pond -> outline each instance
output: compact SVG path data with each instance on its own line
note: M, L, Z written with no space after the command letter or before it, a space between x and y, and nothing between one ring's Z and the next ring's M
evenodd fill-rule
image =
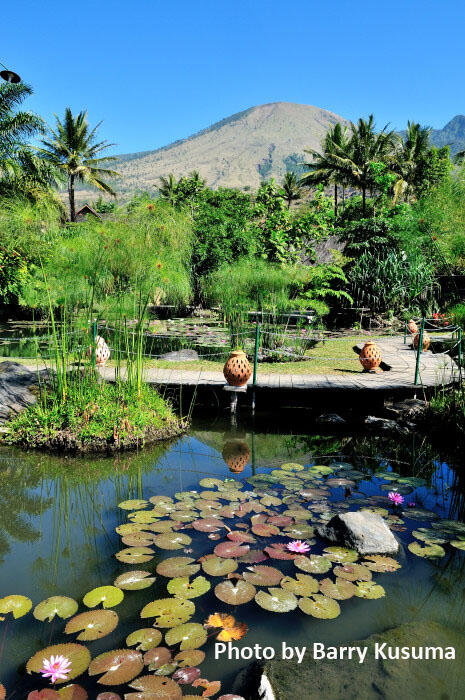
M210 581L211 589L192 599L196 610L189 621L203 624L212 613L229 613L249 628L244 638L233 643L239 647L261 645L280 647L285 632L287 644L303 646L317 640L331 646L346 643L405 623L426 624L439 623L454 640L463 626L465 604L463 591L465 526L439 522L443 518L461 523L465 513L464 480L457 464L435 450L427 441L412 437L402 442L360 435L309 435L292 420L294 430L258 420L253 431L247 426L231 428L228 422L196 419L189 434L171 444L110 458L88 459L64 458L3 448L0 452L0 590L2 595L19 594L30 597L34 605L53 595L70 596L79 602L79 613L86 610L81 599L93 588L112 584L119 575L134 569L153 572L157 579L149 588L125 592L124 599L114 610L120 618L117 628L102 639L86 642L93 658L106 650L126 648L125 637L138 628L150 628L156 618L140 619L140 611L151 601L167 597L170 578L155 572L161 561L175 555L196 559L211 553L217 545L227 541L233 546L227 558L235 561L229 570L243 573L255 564L268 565L293 578L303 573L320 580L332 575L331 568L346 566L350 580L350 554L322 552L328 544L313 536L311 527L328 519L332 513L363 508L381 509L403 546L395 558L402 567L393 572L375 564L367 575L386 592L376 600L355 596L349 585L350 599L337 599L334 605L340 609L332 619L320 619L295 607L285 614L268 611L267 586L279 586L279 581L260 580L260 569L248 579L260 593L261 605L254 600L234 607L215 596L214 588L227 576L208 576L204 570L194 573ZM30 613L19 619L2 622L0 678L10 697L25 698L30 690L47 686L38 674L26 675L25 663L32 655L50 645L76 641L76 634L63 634L67 621L40 622ZM132 499L147 499L162 495L185 503L177 508L177 536L183 535L178 550L165 549L167 538L159 538L153 559L133 565L118 561L114 555L135 542L123 543L115 528L125 523L143 521L146 508L157 510L157 522L175 521L168 500L154 498L143 510L118 508L119 503ZM272 543L289 543L294 539L310 542L310 555L330 555L329 571L296 566L293 560L270 557L262 551ZM200 676L223 682L220 694L231 692L234 677L248 662L241 659L217 662L212 659L216 634L210 629ZM75 680L88 690L90 699L108 689L85 673ZM407 545L416 541L422 546L441 543L433 558L415 555ZM247 540L225 538L227 530L207 526L219 509L222 522ZM398 509L386 497L391 489L403 494L404 502ZM462 698L451 675L447 698ZM247 499L239 494L253 491L255 508L248 512ZM205 521L205 532L191 527L192 519ZM203 689L183 686L184 694L200 694ZM113 688L122 695L129 690L126 685ZM293 595L282 600L292 608ZM275 525L267 532L266 517ZM227 508L238 509L233 518ZM455 651L463 659L464 648Z

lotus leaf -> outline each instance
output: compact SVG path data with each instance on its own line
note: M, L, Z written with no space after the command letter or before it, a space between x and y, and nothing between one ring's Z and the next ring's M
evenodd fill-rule
M147 562L153 559L154 555L153 550L148 547L134 547L125 549L124 549L115 554L116 558L123 563L135 564Z
M377 599L385 596L385 590L381 585L377 584L373 581L363 581L357 583L355 589L355 595L358 597L368 599Z
M224 483L222 480L215 478L205 477L207 478L204 478L199 481L199 485L203 488L205 488L209 489L217 487L217 488L222 487L224 487Z
M269 507L270 506L278 506L282 504L282 500L276 496L272 495L266 495L261 498L261 503L265 506Z
M312 555L308 556L296 556L294 559L294 565L299 569L307 573L314 573L320 574L325 573L331 569L332 565L331 561L326 557L319 555Z
M238 562L234 559L227 559L215 556L216 555L210 555L207 557L202 558L202 567L205 573L211 576L222 576L235 571L238 567Z
M121 696L113 692L102 692L104 693L99 693L97 697L96 696L96 700L121 700Z
M335 567L333 571L335 576L350 581L370 581L372 578L372 573L368 567L360 564L347 564Z
M14 618L17 619L27 614L32 607L32 601L27 597L22 595L12 594L14 595L9 595L0 599L0 615L12 613Z
M135 694L131 693L125 695L125 700L134 700L147 698L147 700L179 700L182 696L181 688L176 682L171 679L154 675L141 676L130 683L130 687L139 691L144 691L142 694L138 693Z
M408 545L408 550L417 556L425 558L440 558L444 556L445 552L444 548L437 544L432 544L423 546L418 542L413 542Z
M280 468L283 470L292 472L299 471L303 471L305 467L301 465L296 463L284 463L286 464L282 464Z
M317 579L309 575L297 573L295 580L291 577L287 576L282 579L280 583L282 588L300 596L308 596L319 591L319 587Z
M230 542L223 542L217 545L214 550L214 554L219 557L226 558L236 558L244 555L248 553L251 548L247 545L243 545L228 541Z
M168 631L165 636L166 643L170 646L180 643L180 649L195 649L203 645L206 641L207 637L207 633L201 624L195 623L189 623L185 624L182 624L169 630Z
M118 616L115 611L107 610L100 610L90 611L78 614L69 620L65 628L65 633L70 634L81 631L77 638L81 641L90 641L99 639L111 633L118 626Z
M274 543L266 548L264 550L269 557L273 559L284 560L292 560L295 558L295 554L291 553L284 544L278 543Z
M397 570L401 567L400 563L394 559L390 557L379 555L372 555L367 557L367 561L363 561L362 564L372 571L379 572L393 572Z
M267 518L267 522L268 522L279 527L282 527L287 526L293 523L293 518L289 516L279 515L272 515Z
M255 549L250 551L245 555L241 556L238 560L239 563L255 564L260 563L267 560L268 558L264 551L260 549Z
M159 645L162 639L162 634L158 629L150 628L143 628L133 631L126 639L126 645L129 646L137 645L136 650L147 651Z
M141 653L135 650L123 649L119 649L102 653L93 659L90 664L88 672L90 676L95 675L104 674L98 679L98 683L105 685L119 685L128 682L137 676L143 669L143 658Z
M188 650L179 652L174 658L174 660L178 665L178 666L183 668L186 667L198 666L204 661L205 657L205 652L198 650Z
M194 575L200 570L200 564L194 563L195 562L194 558L178 556L180 557L171 557L166 559L159 563L156 569L157 573L168 578L172 578L176 577L185 576L189 577Z
M194 667L187 667L176 670L173 674L172 679L179 683L181 685L189 685L200 677L201 673L199 668Z
M134 570L118 576L113 585L124 590L141 590L150 587L157 578L151 576L150 572L139 570Z
M83 602L86 607L93 608L102 603L104 609L114 607L120 603L121 603L124 598L124 593L120 588L113 586L104 586L93 589L84 596Z
M298 599L293 592L279 588L272 587L267 590L270 592L260 591L256 593L255 600L260 607L273 612L282 613L288 612L295 609L298 603Z
M144 656L144 665L148 666L149 670L153 671L163 667L172 663L172 655L171 650L165 647L157 647L149 650Z
M192 511L184 510L176 510L169 515L170 519L174 521L181 522L191 522L198 517L198 512L191 510Z
M238 543L252 543L256 541L255 537L248 532L240 531L232 531L227 534L227 538L232 541Z
M450 537L444 537L440 531L431 529L424 528L420 528L417 530L412 531L412 536L419 540L426 542L430 544L443 544L449 541Z
M419 509L410 508L403 511L404 517L411 519L427 521L435 520L439 518L438 514L432 511L425 510Z
M240 579L236 581L226 580L221 582L215 587L214 592L217 598L230 605L241 605L250 602L254 597L256 593L256 587L251 583Z
M217 640L229 642L241 639L246 633L248 629L247 625L241 622L237 622L232 615L221 613L214 613L209 616L204 626L208 628L222 629L216 637Z
M146 524L150 524L156 520L164 515L163 513L158 513L154 510L149 511L139 511L128 516L133 523Z
M136 510L145 508L148 506L148 502L146 500L138 499L131 500L127 500L122 502L118 504L118 507L125 510Z
M451 520L442 520L439 522L433 522L431 525L433 528L440 529L453 535L461 534L465 536L465 523L460 522Z
M274 536L279 534L279 528L269 523L257 523L252 526L252 531L255 535L265 537L269 537Z
M130 534L122 537L122 543L128 547L141 547L151 546L154 540L154 536L152 533L142 532L144 533L139 532L139 533Z
M35 690L28 694L27 700L59 700L60 697L59 692L50 688L46 688L42 690ZM1 686L2 690L2 694L0 697L4 700L5 696L3 693L3 686Z
M156 536L154 542L156 546L162 549L171 550L175 550L180 549L191 544L192 540L188 535L181 533L162 533Z
M29 660L26 665L26 669L28 673L39 673L43 665L43 659L49 659L52 655L57 656L62 655L70 661L71 667L66 679L62 679L57 680L57 684L62 684L77 677L87 669L91 660L91 655L88 649L83 645L72 643L66 643L49 646L35 653Z
M334 562L343 563L352 563L358 560L358 554L355 550L342 547L331 546L324 549L324 556L328 559Z
M304 613L320 619L333 619L339 616L341 610L339 605L336 600L319 594L315 594L310 598L305 597L299 600L299 607Z
M142 618L155 617L156 619L154 625L159 627L168 628L174 627L189 620L195 612L195 604L190 600L183 598L175 598L173 597L154 601L145 605L140 614Z
M309 525L304 525L297 524L285 528L283 535L291 539L308 539L313 537L314 533L314 528Z
M74 599L63 596L53 596L43 601L36 606L33 612L34 617L41 621L45 621L47 618L50 623L56 615L65 620L75 614L78 608L78 604Z
M217 532L224 527L224 523L219 518L209 517L199 519L192 522L192 525L195 530L202 532Z
M249 567L249 571L247 571L242 575L246 581L254 585L263 586L271 586L278 585L283 577L283 573L274 567L262 565Z
M326 578L321 580L319 584L321 593L326 596L338 600L343 600L351 598L355 595L355 585L346 579L337 579L333 582L330 578Z
M320 475L326 475L330 474L334 472L334 468L330 466L322 465L313 465L307 470L311 473L314 473Z
M465 550L465 540L452 540L450 543L452 546L456 548L461 550Z
M163 495L157 495L150 497L149 501L154 505L167 504L173 504L173 500L174 499L169 496Z
M81 685L72 684L60 689L58 692L59 700L87 700L88 696L87 692Z
M400 477L397 481L402 484L405 484L413 487L414 488L418 488L424 486L426 486L427 482L424 478L416 477Z
M380 472L376 472L373 477L380 478L391 481L396 481L400 475L399 473L392 471L393 472L387 471L382 471Z
M144 524L134 523L126 523L116 526L115 531L122 536L144 531L148 530L148 526Z
M177 577L170 580L167 587L169 593L178 597L185 598L195 598L204 595L211 587L210 582L202 576L198 576L191 581L188 577Z

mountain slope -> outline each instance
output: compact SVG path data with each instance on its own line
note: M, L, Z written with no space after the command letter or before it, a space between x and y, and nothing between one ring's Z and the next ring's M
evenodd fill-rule
M450 145L452 157L458 152L465 149L465 115L456 115L441 129L432 129L431 138L432 143L438 147L446 145Z
M298 169L298 163L305 159L304 147L319 149L321 140L330 125L340 122L348 123L340 116L313 106L279 102L253 107L233 115L189 137L156 150L119 156L114 168L123 176L114 184L119 192L126 193L140 189L151 189L158 186L160 176L172 173L177 177L196 169L211 187L230 186L257 188L264 178L274 177L279 178L289 169Z

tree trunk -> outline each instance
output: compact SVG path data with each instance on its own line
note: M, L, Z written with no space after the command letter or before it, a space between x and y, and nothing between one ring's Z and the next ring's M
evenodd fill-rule
M363 218L365 218L366 208L366 188L364 187L362 187L362 210Z
M71 174L69 177L68 186L69 201L70 213L70 221L74 223L76 219L75 202L75 197L74 186L75 176Z
M338 188L337 183L335 183L334 188L334 212L336 218L338 214Z
M345 211L345 186L343 186L342 191L342 197L343 207L343 211Z

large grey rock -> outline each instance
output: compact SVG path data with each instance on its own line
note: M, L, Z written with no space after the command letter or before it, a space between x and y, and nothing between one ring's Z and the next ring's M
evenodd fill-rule
M36 397L30 390L31 386L38 383L38 376L36 371L32 371L18 363L9 361L0 362L0 424L4 423L11 415L17 413L25 408L36 401ZM47 370L41 370L39 374L44 379L47 375Z
M317 528L317 533L323 538L339 545L353 548L363 555L374 554L389 554L396 553L399 548L399 543L383 519L380 515L369 511L358 511L335 515L327 524Z
M321 425L335 425L333 426L342 425L346 424L346 420L339 415L335 413L324 413L326 414L321 414L318 418L316 422Z
M173 362L192 361L199 360L199 355L195 350L191 349L182 349L184 350L174 351L168 352L160 356L160 359L169 361Z
M365 416L364 424L370 431L378 433L398 435L408 435L408 431L405 427L400 425L394 420L373 416Z

